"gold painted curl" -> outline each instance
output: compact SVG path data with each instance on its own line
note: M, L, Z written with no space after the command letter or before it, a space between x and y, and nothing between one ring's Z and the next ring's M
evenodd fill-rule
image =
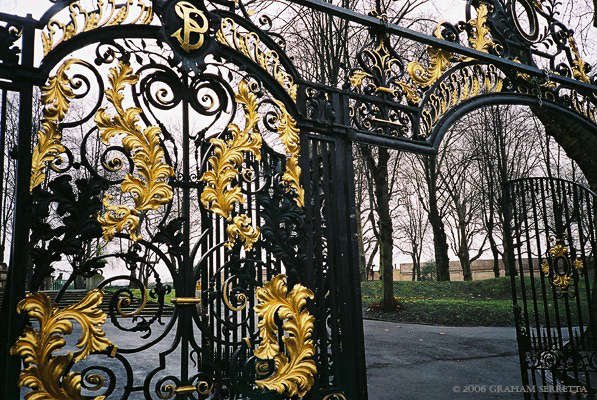
M81 374L70 371L72 364L82 361L92 353L103 351L114 345L105 336L102 326L106 320L106 315L101 309L103 294L100 290L96 289L91 291L78 303L62 309L53 306L48 296L43 293L31 293L17 305L17 312L26 314L39 322L39 328L35 329L28 325L11 350L12 354L22 357L25 365L20 374L18 383L20 387L26 387L32 390L24 395L26 400L83 400L81 393ZM54 353L64 347L65 343L64 335L72 334L74 320L82 327L82 333L76 345L79 350L55 356ZM103 400L105 396L97 396L94 400Z
M287 396L305 396L313 385L317 369L314 359L315 350L312 338L314 327L314 318L308 311L306 307L307 300L315 298L313 292L301 284L295 284L292 290L288 292L285 275L278 275L262 287L255 290L258 303L254 308L259 318L258 324L261 342L254 352L255 357L264 360L274 360L275 370L271 376L255 381L258 387L278 392ZM285 334L283 338L284 350L282 353L278 340L278 326L275 318L279 318L283 321L282 328Z
M214 147L213 155L207 160L211 168L203 173L201 181L207 183L201 194L200 199L204 207L211 212L224 218L227 222L228 241L226 245L230 248L237 239L243 241L245 250L250 250L258 239L260 234L259 228L253 227L250 218L243 214L232 217L236 205L246 203L246 199L236 181L241 173L241 169L245 159L245 154L249 154L257 160L261 159L262 138L257 129L257 124L259 117L257 99L255 94L251 92L247 82L243 80L239 84L235 98L237 103L243 105L245 120L245 125L243 129L233 122L227 127L231 137L227 139L214 138L210 140Z
M222 18L220 28L216 33L216 39L219 43L238 51L256 63L279 83L286 91L293 101L296 101L297 91L298 86L294 81L293 77L285 70L280 61L280 56L276 51L265 48L258 35L254 32L239 30L240 26L234 22L231 18Z
M77 59L68 59L59 67L55 75L49 78L48 83L42 88L41 95L41 100L43 105L41 127L37 134L37 142L33 150L32 157L30 191L42 184L46 177L46 173L48 165L56 160L59 155L65 151L65 147L61 144L62 136L59 125L65 117L70 107L70 103L75 96L69 76L67 74L71 66L80 61Z
M116 111L115 116L110 115L105 108L100 108L95 117L95 121L100 131L102 141L107 144L114 137L123 136L122 143L125 150L131 154L136 174L127 174L121 185L122 192L130 194L134 200L134 207L123 205L115 205L111 203L112 197L106 194L103 200L105 213L97 218L101 226L104 240L110 241L117 232L127 231L133 241L141 240L140 229L141 218L150 210L155 210L171 201L173 197L173 191L167 180L175 174L172 168L165 162L165 154L160 139L160 129L156 126L150 126L143 129L138 125L141 109L133 107L125 109L122 104L124 97L123 92L127 86L135 85L140 77L132 73L132 68L127 63L120 61L117 67L111 68L109 74L110 88L106 90L106 97Z
M70 39L82 33L103 27L125 24L150 24L153 18L153 10L151 5L151 1L133 0L127 0L118 5L118 0L94 0L88 10L82 5L81 1L74 1L68 7L68 20L65 24L61 19L54 18L48 22L41 36L44 54L46 55L61 43ZM134 8L138 8L135 16Z

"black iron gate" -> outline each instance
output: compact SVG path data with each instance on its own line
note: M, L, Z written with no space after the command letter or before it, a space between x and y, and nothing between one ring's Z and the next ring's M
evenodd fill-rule
M512 207L512 224L515 271L511 275L513 290L514 309L523 383L529 387L525 398L544 398L549 395L562 398L585 398L588 393L592 399L596 393L597 366L595 305L593 301L594 295L596 232L595 209L597 197L594 192L576 183L560 179L540 178L515 180L507 185Z
M363 351L357 268L352 267L354 256L350 141L342 137L324 137L298 128L296 96L307 96L297 85L298 75L278 44L243 16L229 12L228 6L208 10L198 1L148 2L86 2L58 2L39 20L11 17L1 33L7 35L2 66L19 66L7 75L23 85L18 128L5 129L7 88L2 87L2 167L6 166L4 138L18 131L18 146L11 154L19 163L2 198L16 191L15 211L11 265L24 266L9 269L2 314L7 325L2 342L4 396L18 398L17 381L26 396L67 399L90 398L154 399L185 398L364 398ZM33 74L33 34L40 31L44 56ZM35 84L41 87L39 109L33 106ZM317 112L314 102L308 112Z

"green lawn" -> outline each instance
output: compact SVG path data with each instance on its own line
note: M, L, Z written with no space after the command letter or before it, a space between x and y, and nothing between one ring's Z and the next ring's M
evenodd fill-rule
M428 324L460 326L510 326L514 324L513 317L510 278L497 278L482 281L462 282L414 282L410 281L394 282L394 295L397 301L397 311L389 313L379 312L379 307L382 297L382 281L377 281L362 282L362 298L366 317L395 321ZM540 321L544 321L547 314L551 318L555 318L556 308L551 297L551 291L548 291L547 308L546 313L542 302L538 303L538 311L529 315L531 321L536 318ZM573 323L577 321L578 310L574 299L569 304ZM581 309L585 319L588 314L586 299L581 295ZM561 299L558 306L560 314L564 313L565 304ZM525 282L530 295L530 279Z

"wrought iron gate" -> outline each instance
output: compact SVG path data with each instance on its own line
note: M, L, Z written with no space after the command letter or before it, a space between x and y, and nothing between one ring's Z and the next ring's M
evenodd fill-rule
M33 39L34 28L40 28L44 55L36 79L41 82L41 115L34 142L28 137L35 122L31 113L32 85L22 92L17 199L33 207L23 207L15 226L12 265L28 266L21 271L11 268L7 293L30 293L17 304L9 294L2 306L10 328L12 367L2 371L7 383L19 373L17 359L26 362L18 381L27 396L67 399L90 398L154 399L185 398L358 398L364 389L362 370L362 334L345 335L341 332L362 331L356 274L341 270L353 256L350 180L351 146L347 139L320 137L300 130L297 123L297 73L279 45L249 21L225 7L207 10L203 3L193 0L166 2L60 2L50 9L39 22L14 17L4 29L12 41L23 40L23 54L13 53L20 73L33 65L32 53L24 49ZM110 268L123 271L97 284L68 305L75 288ZM42 291L52 272L65 278L56 294ZM351 299L352 313L343 313L340 299ZM6 392L17 399L14 386ZM33 322L22 327L23 316ZM69 335L79 339L74 348Z
M595 379L597 379L596 327L594 296L596 234L595 209L597 196L592 191L576 183L560 179L540 178L531 178L509 182L508 187L512 208L512 225L515 265L515 271L511 275L515 317L523 383L530 388L525 398L544 398L543 390L563 398L586 398L587 392L593 397L596 393Z

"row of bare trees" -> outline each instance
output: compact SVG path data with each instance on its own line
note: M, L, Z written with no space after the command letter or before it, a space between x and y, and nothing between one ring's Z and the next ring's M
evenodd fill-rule
M421 268L424 261L435 261L437 280L450 280L449 259L459 260L464 280L473 280L472 263L480 258L491 259L496 278L504 269L505 246L504 221L508 204L503 192L504 184L510 180L532 176L553 176L582 182L584 178L578 168L544 130L530 110L523 107L490 106L476 111L464 117L449 131L437 155L427 156L408 154L392 154L388 157L387 188L388 210L380 210L375 189L377 181L361 151L354 151L357 161L356 188L360 214L362 249L361 262L363 280L371 276L373 268L379 266L382 279L386 279L386 270L397 264L396 259L410 259L412 264L412 280L421 279ZM392 260L379 256L378 251L385 236L380 232L384 230L392 237L392 245L399 256Z

